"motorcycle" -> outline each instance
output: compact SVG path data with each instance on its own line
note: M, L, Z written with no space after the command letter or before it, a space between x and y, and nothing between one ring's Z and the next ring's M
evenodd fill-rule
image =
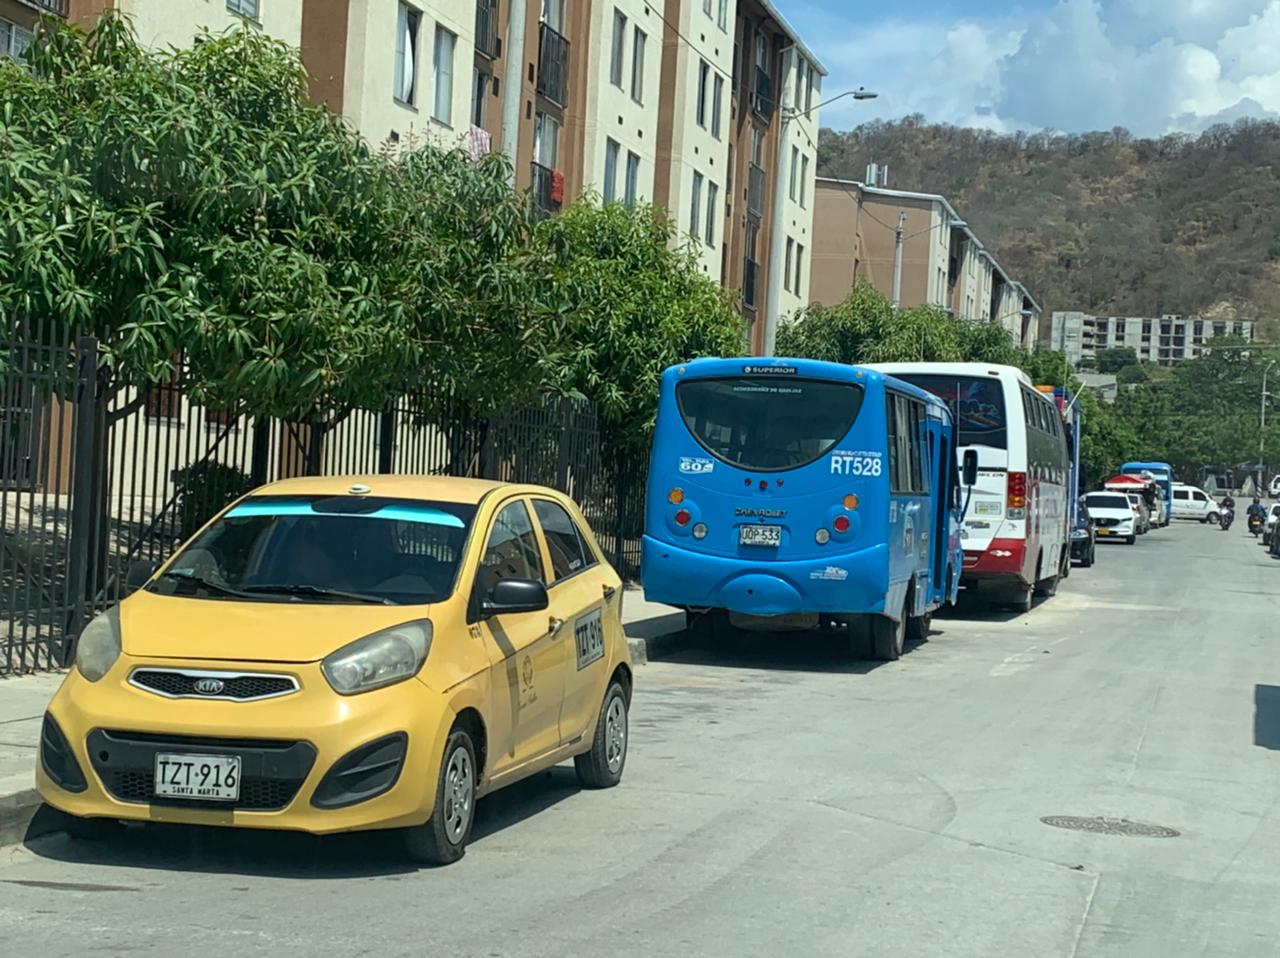
M1227 531L1234 520L1234 510L1230 508L1223 508L1220 514L1219 526L1222 531Z
M1255 538L1260 535L1263 529L1264 523L1263 517L1256 514L1251 514L1248 520L1248 530Z

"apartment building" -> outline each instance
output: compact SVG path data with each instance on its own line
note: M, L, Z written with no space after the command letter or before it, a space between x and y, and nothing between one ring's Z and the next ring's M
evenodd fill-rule
M1062 352L1073 366L1092 365L1098 353L1109 348L1133 348L1139 360L1165 366L1199 356L1205 344L1211 339L1230 336L1253 341L1255 326L1252 321L1229 319L1209 319L1168 314L1158 317L1097 316L1077 311L1055 311L1050 316L1049 344L1052 349Z
M811 266L811 299L830 306L845 300L858 282L865 281L904 308L925 305L941 308L963 322L1000 324L1018 344L1031 349L1037 341L1041 308L1023 284L1015 282L944 196L904 191L831 178L817 178L814 222L814 249Z
M746 339L751 352L771 355L779 322L810 301L809 264L813 243L818 112L826 70L770 0L741 0L737 8L731 93L727 222L721 278L726 286L741 289Z

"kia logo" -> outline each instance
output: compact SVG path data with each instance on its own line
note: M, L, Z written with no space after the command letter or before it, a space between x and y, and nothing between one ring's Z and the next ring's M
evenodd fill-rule
M222 680L214 678L203 678L196 681L194 685L194 690L203 695L216 695L221 694L224 690L225 684Z

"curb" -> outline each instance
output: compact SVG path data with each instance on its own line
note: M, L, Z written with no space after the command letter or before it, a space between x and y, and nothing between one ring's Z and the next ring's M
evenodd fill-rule
M630 648L633 665L643 665L666 657L679 648L685 638L682 631L654 637L627 637Z
M59 830L61 826L50 816L41 816L43 801L33 787L0 795L0 847L18 844L30 839Z

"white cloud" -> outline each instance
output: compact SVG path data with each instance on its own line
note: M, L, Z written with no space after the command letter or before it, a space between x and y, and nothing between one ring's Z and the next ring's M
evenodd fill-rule
M792 18L801 34L824 60L832 74L823 89L830 95L860 85L879 90L882 99L869 105L843 101L823 113L822 124L844 129L873 116L896 117L919 111L932 120L999 130L1050 128L1079 131L1125 126L1144 136L1176 130L1197 130L1224 119L1280 114L1280 0L1059 0L1049 8L1021 9L951 20L938 16L912 21L896 15L881 19L817 8L817 0L797 0Z

